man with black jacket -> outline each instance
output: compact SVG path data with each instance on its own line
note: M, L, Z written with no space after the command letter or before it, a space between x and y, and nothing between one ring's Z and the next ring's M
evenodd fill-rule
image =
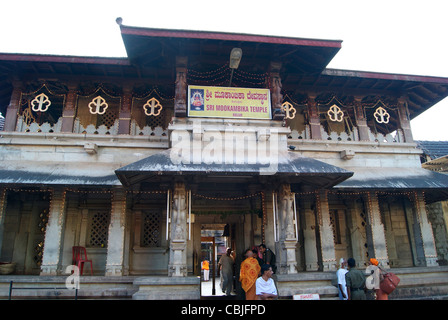
M263 261L264 263L269 265L272 267L272 271L275 273L277 268L276 267L275 262L276 264L276 257L274 253L268 248L267 248L265 244L260 244L259 247L260 252L263 254Z

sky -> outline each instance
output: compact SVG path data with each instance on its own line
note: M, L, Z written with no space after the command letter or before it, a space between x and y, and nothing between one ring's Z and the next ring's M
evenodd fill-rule
M446 18L448 0L386 0L367 1L363 0L278 0L274 1L258 0L197 1L151 0L77 0L73 1L59 0L14 0L1 3L0 34L0 52L113 57L127 57L116 18L122 17L123 25L141 27L214 31L336 40L342 40L342 47L327 68L448 77L448 22ZM410 122L415 140L448 140L448 97Z

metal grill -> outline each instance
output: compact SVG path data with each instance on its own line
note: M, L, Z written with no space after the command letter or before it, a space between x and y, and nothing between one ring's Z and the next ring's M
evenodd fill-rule
M160 229L161 231L161 215L157 212L143 212L142 235L142 246L149 247L156 247L160 246L161 234Z
M109 211L96 211L91 217L91 222L89 240L89 247L104 247L107 245L108 237L108 231L110 220L110 215Z
M117 118L117 111L112 105L112 107L107 109L104 115L101 115L100 118L101 124L106 126L109 129L114 126L115 121Z

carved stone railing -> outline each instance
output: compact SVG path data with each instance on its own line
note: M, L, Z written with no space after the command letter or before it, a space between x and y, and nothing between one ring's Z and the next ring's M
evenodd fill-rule
M311 139L311 135L309 126L307 125L303 131L299 132L296 130L292 130L290 134L288 135L288 139L300 140L303 139Z
M16 128L16 131L20 132L41 133L54 133L61 132L62 120L62 118L59 118L57 122L53 125L49 124L51 123L46 122L41 125L37 124L39 123L34 122L28 125L23 120L22 116L18 116Z
M391 135L393 134L388 134L384 135L380 133L372 133L370 130L369 133L370 141L373 141L383 143L395 143L404 142L404 139L402 130L398 129L395 136Z
M347 142L352 142L359 141L358 128L354 127L352 132L349 133L345 132L338 133L334 132L327 133L323 127L321 127L321 132L322 140L334 141ZM398 129L394 135L391 133L384 135L380 133L374 133L369 130L369 141L373 142L386 143L400 143L405 141L402 130ZM295 140L303 140L312 139L310 131L309 126L306 126L304 130L300 132L296 130L292 130L290 134L288 135L288 139Z
M137 124L135 120L132 120L131 122L130 135L156 136L157 137L167 136L167 130L160 127L151 128L150 126L145 126L142 128Z
M105 134L112 135L117 135L118 133L119 120L117 118L115 121L113 126L109 127L105 126L106 125L101 125L98 127L92 124L90 124L85 127L81 124L80 123L79 119L77 118L74 123L74 128L73 132L76 133L96 134L105 135Z
M343 132L339 133L333 131L328 134L321 126L321 130L322 140L343 141L343 142L358 141L358 132L357 128L353 128L353 131L350 133Z

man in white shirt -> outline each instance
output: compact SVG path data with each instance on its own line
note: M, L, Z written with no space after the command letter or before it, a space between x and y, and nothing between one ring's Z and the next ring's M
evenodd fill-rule
M345 259L341 257L340 262L340 267L337 271L336 273L338 286L339 295L339 299L342 300L347 300L348 298L346 283L345 274L348 272L347 267L347 263Z
M275 285L274 280L271 278L273 273L271 265L265 264L261 266L261 276L256 281L256 295L259 300L272 300L278 297L277 289Z

